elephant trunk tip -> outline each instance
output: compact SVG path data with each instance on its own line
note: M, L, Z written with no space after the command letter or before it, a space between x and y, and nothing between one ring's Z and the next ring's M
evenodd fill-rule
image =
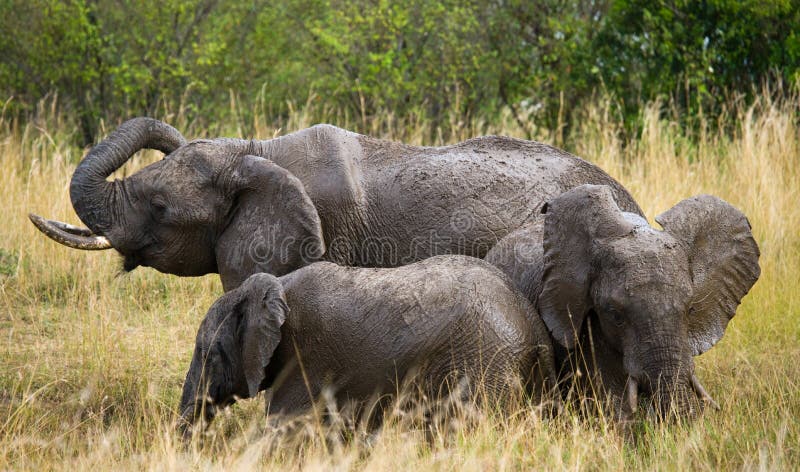
M691 420L698 416L700 409L700 403L697 397L692 390L688 382L681 382L677 384L668 384L659 387L654 399L658 416L661 420L674 419L680 420L685 419Z
M692 373L688 380L684 381L669 382L659 385L656 402L659 411L659 415L663 417L673 416L679 419L693 419L700 415L705 408L711 408L718 411L721 409L719 405L710 395L697 378L696 374Z

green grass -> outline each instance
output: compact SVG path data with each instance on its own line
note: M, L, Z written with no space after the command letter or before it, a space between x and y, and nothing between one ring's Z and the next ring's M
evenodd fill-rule
M750 108L733 108L724 123L707 123L702 130L688 137L675 123L659 118L657 103L646 110L642 136L624 146L606 102L586 110L570 150L608 170L631 190L650 219L690 195L712 192L746 212L761 250L762 277L744 300L721 342L696 360L699 377L722 406L721 412L709 412L692 424L637 424L635 436L626 438L607 418L585 417L571 410L554 419L543 419L535 408L521 406L505 414L485 413L471 425L428 440L420 430L395 417L377 435L344 441L327 433L314 418L299 422L291 435L265 426L262 399L245 401L223 413L205 438L184 446L173 435L174 412L200 320L222 289L216 277L178 278L143 269L119 276L120 262L112 252L93 253L70 250L43 237L27 220L28 211L78 224L67 195L68 179L84 151L68 144L76 131L54 108L43 104L38 122L26 124L0 116L0 200L3 204L0 250L0 469L163 469L264 468L397 470L410 468L427 470L614 469L716 470L721 469L796 469L800 464L800 313L796 296L800 291L800 132L798 126L799 99L773 103L766 96ZM490 133L522 136L512 119L460 128L434 142L419 142L427 135L425 123L396 120L389 116L369 122L372 134L419 144L438 144ZM177 115L166 118L190 137L217 134L238 135L237 128L222 124L210 131L197 129ZM280 133L308 126L319 111L300 107ZM123 171L129 173L160 156L145 152ZM253 123L257 137L271 137L278 131ZM541 140L552 141L556 133L542 133Z

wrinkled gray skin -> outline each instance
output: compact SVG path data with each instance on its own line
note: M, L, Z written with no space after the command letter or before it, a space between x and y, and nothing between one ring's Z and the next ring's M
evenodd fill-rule
M371 138L328 125L319 125L275 139L263 141L231 139L199 140L187 143L177 130L159 121L138 117L125 123L89 152L73 174L70 192L75 211L89 229L77 228L31 216L35 224L57 242L81 249L114 248L122 254L126 271L145 265L166 273L186 276L219 273L226 291L236 287L251 274L265 272L280 276L318 259L364 267L395 267L439 254L460 254L482 257L509 233L534 219L544 201L582 183L607 184L624 210L639 212L638 206L620 185L600 169L572 155L540 143L490 135L447 147L415 147ZM170 153L167 157L122 180L106 181L107 177L143 147Z
M708 194L686 199L656 218L664 231L652 228L641 216L621 210L608 186L583 185L554 198L544 208L542 217L509 236L485 257L515 280L518 288L536 305L557 346L557 365L562 377L574 374L578 368L590 374L587 379L610 394L619 415L625 419L635 412L640 392L650 396L661 416L693 417L703 401L714 404L694 374L693 358L711 348L722 336L739 303L759 277L759 251L746 216L727 203Z
M204 412L206 421L212 419L216 411L242 398L250 398L263 389L274 389L267 411L271 414L292 414L307 410L325 386L332 386L338 405L375 399L379 395L395 393L411 373L429 398L437 398L462 379L469 379L468 397L503 399L513 387L524 384L535 397L554 387L555 375L552 348L546 328L533 307L498 269L478 259L462 256L438 256L407 266L389 269L351 268L324 262L315 263L279 278L266 274L256 274L215 302L200 326L193 358L186 377L180 404L181 417L192 425Z

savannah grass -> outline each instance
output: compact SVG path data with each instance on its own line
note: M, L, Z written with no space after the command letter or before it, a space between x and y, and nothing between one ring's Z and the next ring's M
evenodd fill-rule
M265 426L262 398L242 402L219 416L206 436L183 445L173 431L181 385L192 354L195 332L205 311L222 292L217 275L182 279L142 268L121 276L121 264L114 252L82 252L62 247L37 232L27 219L28 212L78 224L68 198L69 178L85 150L70 145L78 132L58 110L56 99L42 100L36 120L24 123L0 114L0 436L0 469L66 470L151 469L163 470L212 469L403 470L628 469L704 470L733 469L796 469L800 464L800 178L800 98L777 101L766 92L752 105L732 104L721 119L704 121L689 135L655 103L644 109L641 134L625 142L609 101L585 109L579 126L571 132L568 149L606 169L629 189L651 219L684 198L701 193L715 194L746 213L761 251L762 276L744 300L723 339L707 353L695 359L699 377L723 408L689 424L639 422L627 437L608 418L582 415L570 407L556 419L543 419L538 409L521 405L508 413L485 412L468 424L431 437L396 414L377 435L334 434L314 416L296 422L291 434ZM296 108L281 131L266 126L260 115L245 127L233 123L204 128L184 119L180 110L162 115L189 138L221 135L266 138L312 125L312 116L381 136L417 144L443 144L482 134L525 135L510 116L495 123L478 122L466 127L454 120L451 133L423 142L431 133L424 120L397 120L389 113L373 119L347 117L309 103ZM161 157L156 152L142 152L118 174L129 173ZM537 139L562 145L559 133L540 130Z

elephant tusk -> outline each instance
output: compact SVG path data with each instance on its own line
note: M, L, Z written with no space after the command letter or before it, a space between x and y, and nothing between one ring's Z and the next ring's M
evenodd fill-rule
M29 216L34 223L38 225L36 222L43 222L42 224L50 225L55 228L74 235L90 237L88 236L94 236L93 232L87 228L83 228L69 224L54 220L48 220L34 214L29 214Z
M77 227L72 225L57 221L49 220L34 214L29 214L29 218L34 225L44 234L55 241L70 248L85 250L103 250L113 248L110 242L106 237L94 235L89 229Z
M695 392L704 402L712 407L716 410L720 410L721 409L719 405L708 393L702 385L696 375L697 374L692 374L691 379L692 386Z
M636 380L629 376L626 385L626 395L629 409L631 414L636 414L638 407L638 384Z

